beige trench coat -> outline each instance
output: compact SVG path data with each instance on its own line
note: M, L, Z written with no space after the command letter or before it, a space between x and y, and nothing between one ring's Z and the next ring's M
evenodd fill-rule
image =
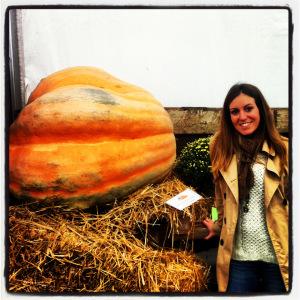
M288 169L285 170L284 175L279 176L280 164L279 158L275 154L274 150L269 148L265 141L262 150L268 153L268 158L266 166L265 179L265 202L267 226L277 258L287 292L289 288L288 265L288 247L289 241L288 236L289 232L288 227L288 201L285 195L287 195L288 177ZM215 230L220 233L220 238L217 259L217 274L218 288L220 292L225 292L227 288L229 276L229 269L234 240L234 235L237 223L239 207L238 194L237 160L235 155L234 155L229 166L226 170L220 170L221 175L215 187L215 204L219 213L219 218L215 226ZM283 137L284 142L288 148L288 139Z

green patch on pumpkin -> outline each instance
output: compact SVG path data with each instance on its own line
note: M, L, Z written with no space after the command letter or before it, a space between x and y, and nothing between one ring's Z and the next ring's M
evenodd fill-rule
M51 186L51 190L55 191L59 191L74 192L79 188L78 185L75 184L71 182L68 178L64 177L60 177L53 181Z
M117 99L107 92L101 89L84 88L83 91L92 97L93 101L99 103L109 105L119 105L119 103L115 100Z
M21 190L24 191L45 191L48 187L44 183L38 182L33 182L28 184L25 184L21 185Z

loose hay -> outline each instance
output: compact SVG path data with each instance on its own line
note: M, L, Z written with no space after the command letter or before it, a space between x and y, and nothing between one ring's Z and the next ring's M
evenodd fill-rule
M189 221L188 237L192 235L196 222L207 216L211 205L210 200L204 199L181 212L165 204L165 201L184 190L186 186L177 179L173 178L160 184L147 186L136 192L120 203L116 203L114 207L107 212L95 214L77 209L68 209L62 206L44 206L38 203L9 206L9 290L15 292L123 292L197 292L206 290L209 271L209 266L205 263L198 260L192 252L175 249L155 248L149 241L149 228L163 217L170 223L168 235L174 238L180 231L182 220ZM141 229L144 234L143 239L138 239Z

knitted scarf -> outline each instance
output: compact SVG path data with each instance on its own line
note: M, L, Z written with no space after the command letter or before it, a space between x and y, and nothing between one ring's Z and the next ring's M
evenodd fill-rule
M250 190L253 186L254 182L254 176L252 166L256 159L257 154L261 150L264 140L264 130L260 130L249 136L245 136L239 135L238 138L238 144L237 148L238 156L238 173L239 195L239 199L240 203L249 199L249 194Z

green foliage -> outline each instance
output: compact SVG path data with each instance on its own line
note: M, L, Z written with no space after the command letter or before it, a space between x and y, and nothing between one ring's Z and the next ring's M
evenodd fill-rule
M209 152L209 146L210 136L205 138L200 138L194 141L187 144L182 150L179 156L176 164L175 171L180 178L187 184L195 188L198 192L202 192L207 196L211 196L213 193L213 185L212 176L210 170L211 168Z

